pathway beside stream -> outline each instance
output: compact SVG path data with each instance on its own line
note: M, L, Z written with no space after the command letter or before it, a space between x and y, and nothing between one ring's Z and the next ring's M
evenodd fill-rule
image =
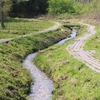
M77 38L73 44L68 45L67 49L72 56L77 59L81 61L87 65L88 67L97 72L100 72L100 60L97 59L93 57L94 53L96 53L96 52L92 50L93 51L89 50L91 51L85 50L83 50L83 47L87 39L92 36L96 33L95 28L96 27L88 24L80 23L87 26L88 26L88 33L81 37Z

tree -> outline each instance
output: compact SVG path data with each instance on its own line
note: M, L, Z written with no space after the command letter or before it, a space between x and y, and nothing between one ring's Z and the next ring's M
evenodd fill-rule
M29 0L29 10L30 12L28 13L33 13L37 15L38 14L45 14L47 11L46 10L48 6L48 5L47 1L49 0Z
M0 14L1 18L1 27L4 28L5 28L4 21L4 14L9 11L12 4L12 0L0 0L0 12L1 16Z
M53 14L57 14L70 13L74 13L75 11L73 7L74 1L70 0L48 0L49 8L48 9L49 13Z
M0 2L0 7L1 19L1 27L4 28L5 27L4 24L4 11L3 10L4 2L2 2L4 1Z
M25 1L23 0L0 0L0 12L1 16L0 14L1 20L1 27L4 28L5 28L4 21L4 17L5 13L7 13L10 9L12 6L12 2L15 1L16 3L16 4L21 1Z
M23 3L22 0L21 1L21 2L16 5L13 5L11 10L9 14L11 17L32 17L42 14L46 14L47 12L48 4L48 0L25 0L27 1L23 0L25 1ZM15 0L13 3L15 4Z

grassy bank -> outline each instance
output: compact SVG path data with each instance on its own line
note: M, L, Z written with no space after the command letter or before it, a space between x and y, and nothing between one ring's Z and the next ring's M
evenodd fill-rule
M100 89L100 74L95 72L94 71L90 69L81 62L75 59L70 55L66 49L67 45L73 42L74 42L74 38L73 40L69 41L63 45L59 45L53 46L49 48L44 50L45 51L41 53L40 51L39 55L35 58L35 62L38 67L42 70L47 73L50 78L53 79L55 87L55 90L53 92L53 100L99 100L100 98L100 93L99 95ZM94 48L92 47L91 46L94 41L90 39L91 41L91 45L88 43L89 47L87 48ZM100 45L96 44L94 45L98 46ZM96 35L98 36L100 35ZM95 37L97 38L99 37ZM94 40L95 42L95 39Z
M31 76L30 75L28 71L23 67L22 63L24 58L30 53L35 52L42 49L47 47L55 43L69 35L71 31L68 29L67 28L65 32L63 31L62 33L61 29L58 29L58 30L46 33L42 33L34 36L34 35L30 37L26 37L21 39L15 39L15 40L0 44L0 100L25 100L25 98L28 94L30 90L30 86L32 82Z
M15 18L11 19L13 18L8 18L10 19L5 20L5 27L7 28L4 29L0 28L0 38L4 38L15 37L21 35L29 34L30 33L34 33L36 31L42 30L50 27L54 25L54 23L52 21L44 20L28 19Z

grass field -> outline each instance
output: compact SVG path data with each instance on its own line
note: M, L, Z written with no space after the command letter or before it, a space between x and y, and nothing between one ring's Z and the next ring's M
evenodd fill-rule
M44 52L40 53L39 54L35 59L35 64L42 70L47 73L47 74L54 82L55 89L53 92L53 100L100 100L100 74L95 72L87 67L86 65L81 62L75 59L70 55L66 49L67 45L73 42L74 42L74 38L73 40L69 41L62 45L58 45L50 47L49 48L44 50ZM100 26L96 27L98 34L97 33L94 37L90 38L86 44L85 50L86 49L92 49L96 50L99 54L100 56L100 49L99 51L100 43L100 38L99 34L100 28L98 27ZM78 35L80 35L80 32L78 32ZM82 34L85 32L81 32ZM86 28L85 31L86 33Z
M51 21L46 20L42 20L28 19L14 18L15 19L9 18L11 19L5 20L5 27L7 28L4 29L0 28L0 39L4 38L8 38L15 37L21 35L29 34L30 33L34 33L36 31L42 30L50 27L54 25L55 24Z

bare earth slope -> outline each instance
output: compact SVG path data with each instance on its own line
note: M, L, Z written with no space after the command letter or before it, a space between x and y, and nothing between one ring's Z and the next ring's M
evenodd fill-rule
M73 44L68 45L67 49L72 56L75 56L73 57L81 61L87 65L88 67L97 72L100 72L100 60L97 59L93 57L93 54L96 52L94 51L83 50L83 45L84 47L85 42L88 38L92 36L96 33L95 28L96 27L88 24L80 23L88 26L88 33L81 37L77 38Z

